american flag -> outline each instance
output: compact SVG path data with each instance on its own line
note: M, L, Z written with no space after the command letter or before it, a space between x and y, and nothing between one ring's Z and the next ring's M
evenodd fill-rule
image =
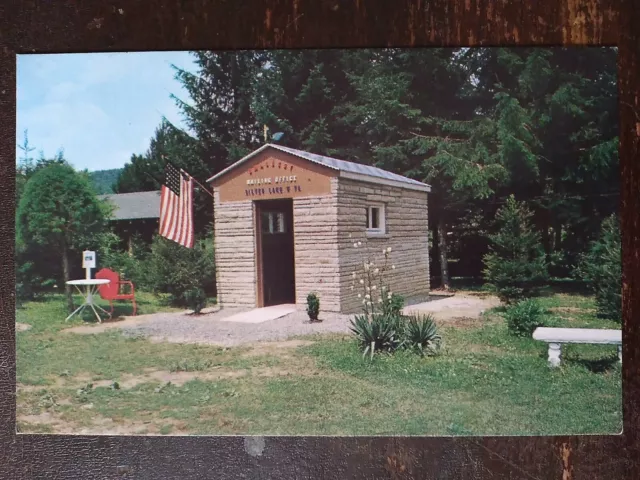
M187 248L192 248L194 243L193 214L193 178L182 170L179 170L169 162L165 168L165 182L161 188L160 224L159 231L160 235L177 243Z

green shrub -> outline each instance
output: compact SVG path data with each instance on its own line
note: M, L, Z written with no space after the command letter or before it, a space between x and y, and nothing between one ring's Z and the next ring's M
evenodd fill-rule
M538 301L534 299L527 299L507 307L504 314L509 331L514 335L522 337L530 337L536 328L544 325L544 317L545 311Z
M592 243L587 253L583 255L576 270L576 274L588 283L595 296L598 315L621 322L622 310L621 292L622 288L622 273L621 240L619 221L616 216L611 216L603 221L599 238Z
M98 270L102 268L108 268L119 274L122 279L130 281L135 285L136 289L145 290L152 290L152 284L149 273L149 247L137 237L132 238L132 247L131 252L125 251L123 247L123 241L118 235L113 232L105 232L100 237L97 255Z
M509 304L538 295L541 288L549 279L546 255L542 247L539 233L535 231L531 225L532 213L521 203L517 202L512 194L503 207L499 209L496 215L498 230L495 234L489 235L489 253L484 256L484 274L488 287L495 292L503 302Z
M15 246L15 266L16 306L20 307L26 302L38 299L46 293L51 291L55 284L62 284L62 274L58 257L59 255L51 249L32 244L28 245L17 236Z
M199 314L203 308L205 308L207 300L207 297L203 289L198 287L192 287L185 291L183 295L184 301L189 308L196 314Z
M375 352L392 352L403 346L402 332L400 332L400 317L396 317L382 314L374 314L372 315L356 315L351 321L350 329L354 333L363 352L363 357L369 354L372 359Z
M43 279L38 273L33 261L23 261L17 260L15 265L16 305L19 309L25 302L33 300L41 296L47 290L52 287L56 282L52 279Z
M424 316L410 316L406 329L406 344L422 356L435 354L440 346L441 338L438 333L436 325L431 314Z
M389 315L396 316L400 316L402 310L404 306L405 300L403 296L395 293L392 293L391 295L384 298L382 304L382 310L384 314Z
M148 273L152 291L157 294L167 294L171 304L178 306L187 306L192 308L201 304L203 294L214 293L215 283L215 264L213 250L213 243L211 238L197 241L193 248L188 249L160 236L156 236L153 240L148 262Z
M310 293L307 297L307 313L311 321L317 321L318 319L320 308L320 302L318 296L314 293Z

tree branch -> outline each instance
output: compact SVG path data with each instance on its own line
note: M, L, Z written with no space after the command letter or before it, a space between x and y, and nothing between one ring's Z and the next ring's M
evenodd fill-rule
M408 132L412 135L422 138L431 139L435 138L436 139L440 139L446 142L448 141L455 142L469 142L469 139L464 139L452 138L448 136L444 137L436 135L426 135L420 134L413 132Z

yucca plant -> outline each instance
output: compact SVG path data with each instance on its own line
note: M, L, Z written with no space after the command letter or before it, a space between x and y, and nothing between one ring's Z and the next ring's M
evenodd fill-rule
M402 346L403 341L400 330L401 326L401 321L396 317L385 315L376 314L371 316L363 315L356 315L351 321L351 325L350 329L354 333L363 352L363 358L368 354L372 360L374 353L384 351L391 352Z
M432 354L436 352L441 342L441 337L438 333L436 325L431 314L424 316L410 316L406 330L406 340L408 345L415 350L422 356Z

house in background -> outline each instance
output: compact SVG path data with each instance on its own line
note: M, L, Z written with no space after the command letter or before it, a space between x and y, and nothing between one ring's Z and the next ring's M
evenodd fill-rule
M358 311L362 305L358 289L351 289L353 271L362 265L361 250L352 246L359 240L381 258L383 249L392 246L392 261L396 267L390 274L390 289L408 299L427 296L429 292L428 197L430 185L374 167L340 160L272 144L266 144L208 180L214 189L214 234L218 296L221 306L248 308L294 303L303 309L308 293L313 292L319 294L322 310L346 313Z
M132 248L132 240L135 236L139 236L144 242L150 244L154 235L158 230L160 210L160 191L148 191L146 192L138 192L119 194L114 194L100 195L99 198L108 200L115 207L111 221L114 225L114 231L123 240L123 248L126 248L131 254Z

